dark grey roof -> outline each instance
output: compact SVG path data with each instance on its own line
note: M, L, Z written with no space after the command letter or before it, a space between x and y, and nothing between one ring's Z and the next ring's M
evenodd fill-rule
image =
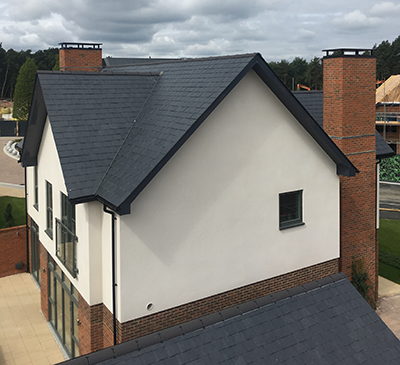
M377 157L381 159L390 157L395 155L395 153L392 148L391 148L377 130L376 133L376 153Z
M112 365L121 364L313 364L341 365L346 364L400 364L400 342L342 273L321 280L274 294L174 327L103 350L65 362L69 365L94 364Z
M323 91L294 91L293 94L300 102L321 127L323 127ZM390 147L376 130L376 155L378 159L386 158L395 155L394 151Z
M323 127L323 93L322 89L317 91L294 91L293 93L294 95L311 115L320 126Z
M38 72L30 119L21 160L23 166L35 165L45 119L48 113L69 197L72 202L77 203L98 199L120 214L130 213L130 204L165 164L245 75L253 69L337 165L337 173L352 177L357 170L332 141L297 101L268 66L259 54L163 61L107 68L101 73Z
M110 66L123 66L135 64L151 63L162 62L173 60L175 60L176 59L160 58L123 58L105 57L107 58L103 58L103 65L107 67Z

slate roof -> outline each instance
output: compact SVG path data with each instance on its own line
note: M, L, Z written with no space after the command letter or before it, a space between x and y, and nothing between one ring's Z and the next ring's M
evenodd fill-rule
M318 281L263 297L256 300L161 331L65 362L69 365L101 364L105 365L128 364L293 364L324 364L328 365L359 364L400 364L400 342L342 273Z
M31 111L21 161L23 166L35 165L46 116L49 116L69 198L74 204L98 199L119 214L129 214L131 203L142 190L241 79L253 69L337 165L338 174L353 176L357 170L297 101L268 66L259 54L242 55L196 59L144 61L140 64L105 68L102 73L38 72Z
M145 59L143 58L125 58L105 57L107 58L103 58L103 66L123 66L135 64L152 63L159 62L163 62L167 61L176 60L177 59L159 58L150 58L150 57Z
M315 120L323 128L323 91L309 91L305 92L301 91L294 91L293 94L300 102ZM386 158L395 155L394 151L390 147L379 133L380 132L376 131L376 155L378 159Z

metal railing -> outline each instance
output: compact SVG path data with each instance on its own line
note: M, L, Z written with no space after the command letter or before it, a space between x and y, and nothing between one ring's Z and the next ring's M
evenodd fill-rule
M67 269L74 278L78 272L77 266L76 253L76 245L78 240L75 234L60 220L56 217L56 255L62 263Z

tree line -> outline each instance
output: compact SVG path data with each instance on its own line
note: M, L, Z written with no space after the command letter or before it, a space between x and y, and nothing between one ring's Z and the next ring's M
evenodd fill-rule
M12 99L14 96L16 82L21 66L29 59L33 60L39 70L51 70L56 66L58 55L58 48L50 48L46 50L40 50L34 53L30 50L26 50L16 51L12 49L4 50L0 42L0 98L8 98Z
M322 58L315 57L309 62L302 58L297 57L292 61L282 60L279 62L271 62L268 64L290 90L296 90L298 84L306 86L312 90L322 90L323 86L323 69ZM377 81L383 81L387 79L392 75L400 74L400 35L392 43L387 40L382 42L378 45L375 44L372 48L373 54L376 58L376 73Z
M34 53L30 50L22 51L16 51L12 49L4 50L0 42L0 98L15 98L15 94L25 93L27 89L33 88L34 77L30 76L31 80L27 83L23 82L19 90L16 86L19 72L31 75L38 70L58 70L58 48L50 48L46 50L40 50ZM290 62L286 60L282 60L278 62L270 62L269 65L272 69L290 90L296 90L298 86L308 88L312 90L322 90L323 86L323 69L322 58L315 57L308 62L304 59L300 57L296 57ZM400 74L400 35L393 42L383 41L378 45L375 44L372 49L373 53L376 57L376 64L377 80L385 80L392 75ZM14 115L18 119L27 114L27 107L17 105L18 109L21 109L21 115ZM28 94L24 96L24 103L29 100L32 90ZM26 63L25 67L21 67Z

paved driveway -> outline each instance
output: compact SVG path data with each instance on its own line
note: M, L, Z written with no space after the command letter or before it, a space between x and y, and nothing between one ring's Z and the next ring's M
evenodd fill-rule
M40 294L39 290L30 274L24 273L0 278L0 365L42 365L53 364L66 360L52 333L40 309Z

